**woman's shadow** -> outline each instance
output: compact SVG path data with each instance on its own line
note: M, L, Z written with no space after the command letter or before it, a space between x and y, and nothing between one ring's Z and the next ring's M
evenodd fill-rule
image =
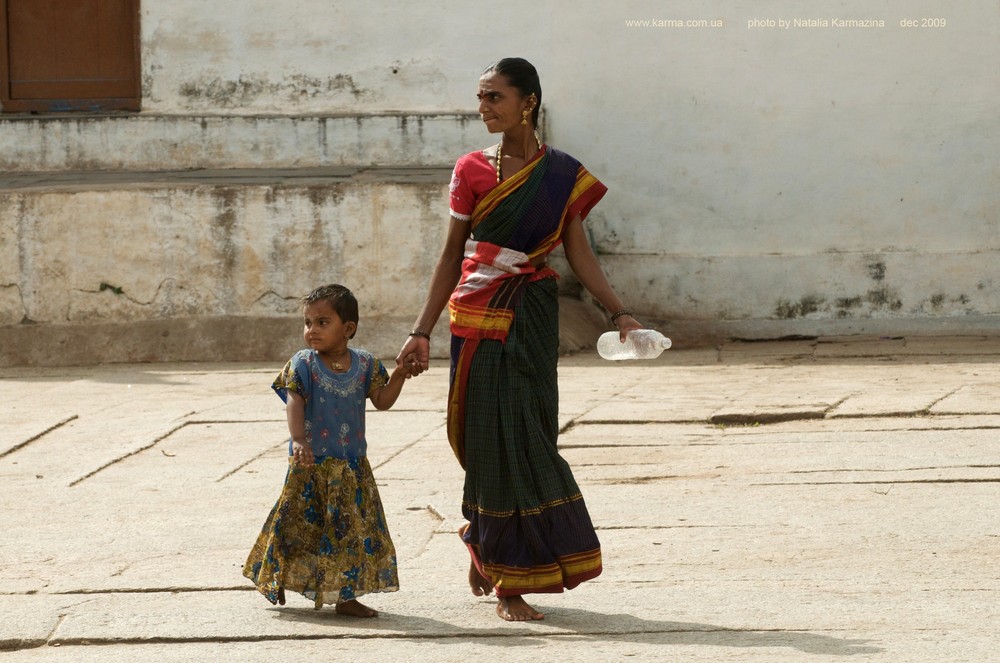
M843 656L879 654L883 649L870 644L870 640L840 638L802 630L731 628L708 624L643 619L629 614L609 614L577 609L545 607L546 620L513 624L499 624L493 628L466 627L453 623L425 617L384 612L376 619L362 619L339 616L331 610L316 611L305 608L275 609L276 618L327 626L335 626L364 631L369 638L372 632L384 631L387 638L433 639L440 644L466 644L474 642L481 645L505 647L535 646L554 637L565 643L608 642L666 645L695 645L740 648L791 648L805 653ZM300 636L306 638L338 637L330 633Z

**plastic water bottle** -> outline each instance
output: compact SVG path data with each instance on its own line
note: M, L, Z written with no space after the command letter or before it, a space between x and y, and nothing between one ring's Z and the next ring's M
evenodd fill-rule
M656 330L648 329L630 330L624 343L620 342L620 335L618 331L609 331L600 336L597 343L597 349L600 356L609 360L646 359L652 359L657 357L665 350L671 347L671 340Z

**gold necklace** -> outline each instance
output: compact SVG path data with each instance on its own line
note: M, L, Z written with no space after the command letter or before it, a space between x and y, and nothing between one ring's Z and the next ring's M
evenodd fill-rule
M334 360L332 356L330 358L330 369L337 371L342 371L346 370L344 366L338 361ZM349 356L349 349L343 353L340 354Z
M499 184L502 180L501 168L502 150L502 137L498 144L497 148L496 163L497 181ZM541 144L537 132L533 135L536 141L537 150L541 150Z

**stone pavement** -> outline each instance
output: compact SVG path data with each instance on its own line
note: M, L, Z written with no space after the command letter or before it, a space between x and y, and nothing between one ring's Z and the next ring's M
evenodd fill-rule
M672 349L653 362L609 363L584 352L561 361L561 448L580 481L605 551L605 574L569 593L536 597L534 604L548 614L543 622L510 625L497 620L490 601L471 596L464 577L468 558L459 542L461 471L450 452L443 427L447 369L441 360L426 375L409 382L394 410L369 414L371 458L399 555L401 591L367 598L383 615L374 620L343 618L293 595L285 608L272 607L241 577L241 565L284 479L285 422L280 403L267 387L279 366L236 364L110 365L86 368L0 369L0 491L5 535L0 541L0 657L5 661L289 661L293 660L468 661L485 657L541 661L977 661L1000 660L1000 459L1000 338L825 339L769 343L729 343L707 350Z

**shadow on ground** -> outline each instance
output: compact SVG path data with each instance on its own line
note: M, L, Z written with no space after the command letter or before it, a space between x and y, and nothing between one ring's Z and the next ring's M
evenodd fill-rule
M732 629L717 625L645 619L627 614L608 614L576 609L544 609L548 618L542 622L515 624L500 624L495 628L463 628L452 623L429 618L382 612L379 618L371 620L339 616L331 610L316 611L306 608L273 608L277 619L321 625L349 627L352 632L323 635L293 636L288 639L316 639L346 637L396 637L402 639L432 639L439 644L451 642L457 645L476 643L501 647L529 647L556 640L568 643L623 643L679 646L683 645L740 648L789 648L810 654L844 656L879 654L883 649L870 644L870 640L846 639L803 630L749 629ZM359 635L358 630L372 635Z

